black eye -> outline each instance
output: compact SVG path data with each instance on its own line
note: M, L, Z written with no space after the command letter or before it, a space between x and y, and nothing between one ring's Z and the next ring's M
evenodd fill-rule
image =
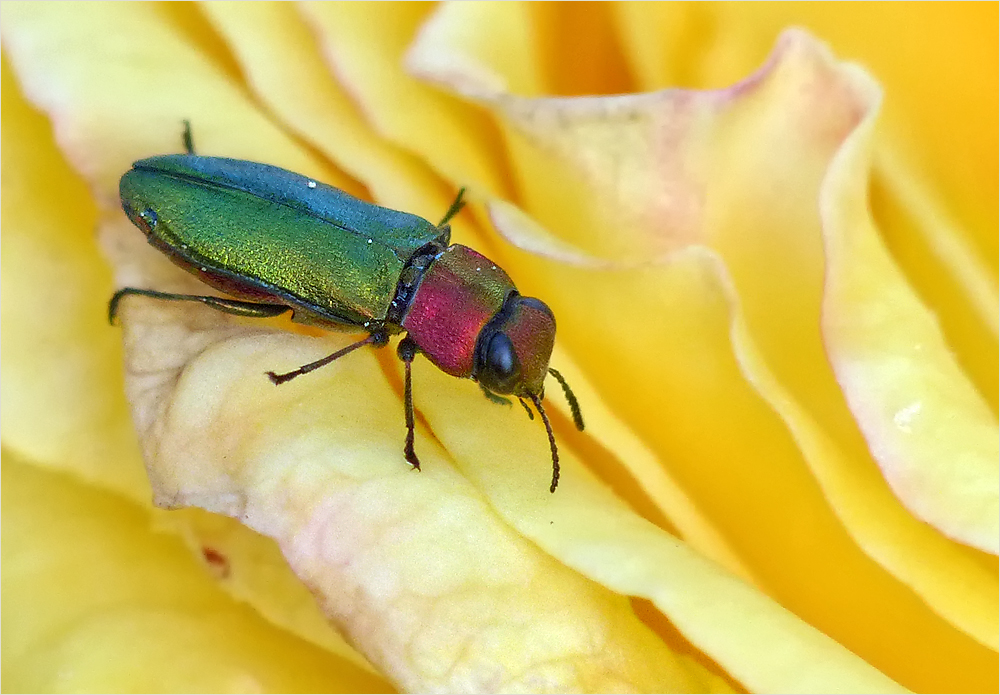
M503 333L497 333L490 341L487 351L485 368L482 380L489 389L502 393L510 393L520 374L520 365L512 343L509 337Z

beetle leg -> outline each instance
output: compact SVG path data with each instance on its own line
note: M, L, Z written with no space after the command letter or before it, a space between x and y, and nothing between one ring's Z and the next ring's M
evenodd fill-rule
M256 318L269 318L277 316L291 309L285 305L248 302L213 296L175 294L135 288L126 287L119 290L114 294L109 302L108 311L109 322L113 324L117 315L120 302L126 295L138 295L172 301L196 301L223 312L240 316Z
M509 406L512 405L510 400L494 393L488 390L485 386L480 383L479 386L486 398L493 403L500 405L505 405Z
M183 123L184 128L182 135L182 141L186 154L193 155L195 154L193 142L193 138L191 128L190 121L184 118Z
M408 336L402 339L397 348L397 354L404 364L404 406L407 431L404 449L404 457L416 470L420 470L420 463L414 449L415 423L412 394L411 364L416 355L418 349L416 343Z
M463 186L459 191L455 199L440 222L437 226L442 227L450 221L454 216L458 214L465 205L464 198L465 189Z
M379 342L380 338L379 334L371 334L364 339L347 346L325 357L300 367L292 371L280 374L270 371L266 374L275 385L280 385L290 380L324 366L365 345Z

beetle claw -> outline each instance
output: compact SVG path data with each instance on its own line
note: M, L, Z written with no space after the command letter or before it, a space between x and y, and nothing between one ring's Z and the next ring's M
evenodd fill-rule
M404 455L407 462L411 465L414 470L420 471L421 467L420 462L414 450L412 436L412 431L408 435L406 445L404 449Z

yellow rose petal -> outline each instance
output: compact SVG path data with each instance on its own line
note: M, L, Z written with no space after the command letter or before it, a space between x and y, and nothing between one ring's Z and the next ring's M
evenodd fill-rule
M935 317L913 296L904 278L885 251L865 207L868 128L859 130L834 162L822 192L827 265L823 322L825 345L838 380L875 457L898 497L919 517L955 539L994 554L1000 551L1000 437L993 414L957 365L940 332Z
M312 143L341 167L367 186L373 196L382 204L437 220L443 215L454 196L416 157L382 139L370 127L347 92L324 65L320 48L305 22L289 3L263 2L249 4L237 2L215 2L202 5L203 10L234 52L254 92L302 138Z
M150 492L122 389L120 337L107 323L107 299L112 294L111 273L99 256L93 233L97 213L82 180L71 170L55 146L47 120L27 105L5 59L3 63L2 200L2 343L3 445L48 467L70 471L91 482L117 491L140 503L148 503Z
M429 366L419 370L414 386L419 406L461 470L474 481L505 520L565 564L620 593L651 599L688 640L752 692L898 692L904 689L853 654L752 588L690 550L687 546L636 515L612 495L586 471L570 448L560 450L563 471L559 488L551 495L546 486L548 456L544 430L539 422L530 422L518 409L501 412L469 385L457 384ZM468 423L497 420L506 436L489 440Z
M192 119L196 147L232 148L207 154L233 154L280 163L356 191L357 184L307 154L267 121L232 79L230 69L196 48L202 40L180 29L199 25L163 5L126 4L91 6L13 3L3 11L5 45L26 91L49 112L64 150L108 207L102 215L116 231L102 238L105 253L121 260L116 269L119 284L202 293L205 287L154 251L121 212L117 198L118 179L136 157L180 150L181 117ZM17 282L4 294L5 360L4 398L12 409L4 427L4 442L16 448L32 432L36 443L24 449L49 465L71 467L87 477L147 503L151 495L135 442L135 426L125 409L121 383L121 329L107 325L107 302L114 288L94 247L94 204L73 188L73 179L52 143L41 116L24 125L23 133L45 132L49 149L22 138L20 115L7 127L8 110L19 104L13 88L4 101L4 139L16 135L5 153L4 220L10 204L19 227L7 226L3 244L14 252L6 255L4 282ZM250 534L227 539L236 582L225 583L227 590L254 605L276 623L349 659L363 660L324 622L316 606L302 603L302 591L285 566L266 559L274 549L270 542ZM170 527L196 536L206 528L178 522ZM67 200L52 198L64 186L70 186ZM47 302L45 292L52 293L45 321L39 307ZM76 419L55 427L54 416ZM9 159L24 146L32 153ZM117 402L118 422L109 413ZM20 389L19 382L26 377L32 382ZM86 431L62 431L72 425ZM17 183L29 175L31 185ZM60 276L67 286L52 282Z
M370 352L357 353L299 381L276 388L263 374L312 360L346 341L309 339L282 333L210 327L211 314L137 300L129 305L125 316L130 396L139 414L156 498L161 506L195 505L232 516L276 539L293 568L316 594L327 613L373 663L406 689L607 690L700 690L716 680L696 665L674 654L634 617L627 600L575 574L511 532L451 466L432 440L418 428L417 445L424 471L412 472L402 458L402 405ZM170 373L151 373L150 363L163 364L167 355L175 366Z
M678 86L715 88L733 83L766 57L779 34L789 26L801 26L827 41L840 56L862 63L891 95L885 106L885 132L892 134L894 147L903 143L958 220L961 236L973 243L982 263L988 264L995 293L998 257L997 215L998 147L996 86L997 81L998 9L993 4L965 3L960 5L924 4L860 3L843 7L821 3L716 4L669 6L651 3L623 3L614 5L621 18L627 55L641 81L640 88L650 90ZM650 45L676 33L682 37L681 42Z
M112 691L125 692L386 692L387 682L278 629L223 594L176 539L150 533L148 514L122 499L26 464L5 450L3 470L3 685L5 691L54 692Z
M907 165L907 157L889 146L878 143L873 156L875 168L869 194L873 220L886 245L921 298L934 313L943 334L961 366L996 415L998 407L998 377L1000 373L997 336L1000 331L996 282L972 245L966 240L958 222L917 167Z
M106 208L118 208L118 180L134 160L147 156L181 151L182 119L191 121L196 149L201 154L261 160L308 175L350 191L359 189L349 178L308 154L258 110L241 84L234 82L227 65L218 65L211 56L196 49L197 41L183 33L168 4L134 3L85 6L12 2L6 9L3 21L5 48L27 97L40 109L55 116L57 142L76 170L85 176Z
M827 364L818 328L822 282L819 188L832 156L869 107L867 98L807 36L789 34L765 69L744 83L718 94L668 93L602 100L527 100L493 92L496 83L475 85L478 61L443 43L450 17L468 9L441 9L410 55L410 65L423 76L484 102L505 122L516 171L525 183L526 206L564 242L569 240L615 274L581 273L520 257L537 268L534 280L551 297L563 331L611 404L623 411L669 462L687 490L722 523L755 573L792 608L880 664L926 687L949 687L940 670L960 653L969 666L951 671L989 680L995 672L990 655L929 614L902 589L843 546L839 523L844 522L863 550L914 589L940 614L987 646L996 645L996 577L969 553L909 516L890 491L865 450ZM732 275L720 273L707 305L696 299L704 280L667 281L670 250L697 243L715 245ZM722 338L707 317L722 310L719 326L730 325L726 306L738 298L732 336L740 370L785 422L776 425L748 394L737 397L735 369L720 377L703 341ZM800 547L780 527L826 511L814 487L804 479L783 427L788 428L837 514L823 549ZM936 639L940 646L926 653L938 666L881 649L871 630L887 630L920 650ZM854 601L850 619L829 593L823 606L809 600L800 589L820 583L846 601L863 594L865 607ZM778 552L783 573L771 584L755 563L771 563ZM798 587L787 584L789 568L798 564L810 579ZM623 358L621 326L640 327ZM833 567L814 572L832 559L830 548L843 551ZM725 441L706 441L705 432L726 431ZM752 509L752 526L734 510ZM730 485L739 502L722 502ZM714 401L708 384L727 391ZM628 394L617 393L616 384L630 384ZM844 581L858 582L846 592Z
M502 153L498 148L494 125L474 108L423 85L403 71L402 60L404 52L432 6L424 3L399 2L395 3L308 3L301 6L303 14L316 30L333 71L359 103L366 116L390 142L416 153L447 179L495 194L505 190L507 184L502 175Z
M569 383L585 416L586 435L601 447L614 464L599 468L599 457L590 449L586 458L593 471L594 467L603 480L618 484L614 491L643 513L647 498L655 506L656 512L644 514L647 518L677 535L703 555L713 560L734 574L751 583L756 581L752 573L725 538L671 476L653 451L604 403L594 386L557 341L551 362ZM563 416L566 423L572 423L572 411L554 383L549 386L548 407L554 406ZM572 424L562 428L560 441L571 441L579 436ZM495 216L517 214L507 206L501 214L499 203L491 206ZM629 474L618 474L619 465ZM504 223L497 226L510 229L512 225ZM640 495L633 486L643 490ZM661 515L668 523L660 521Z
M625 2L615 5L629 61L642 89L724 86L738 79L765 58L778 34L788 26L805 26L831 44L838 54L863 64L884 87L888 96L880 122L880 135L875 144L871 204L877 225L890 251L924 301L937 312L944 334L995 413L997 408L997 100L994 94L997 80L997 8L989 4L966 3L959 6L862 3L841 7L819 3L774 3L748 6L735 3L692 5Z
M191 507L174 510L153 509L153 526L157 531L173 533L181 537L215 580L232 598L249 605L264 618L281 628L373 674L377 673L368 661L345 641L344 637L330 624L317 605L315 598L290 569L278 546L272 539L262 536L232 518Z

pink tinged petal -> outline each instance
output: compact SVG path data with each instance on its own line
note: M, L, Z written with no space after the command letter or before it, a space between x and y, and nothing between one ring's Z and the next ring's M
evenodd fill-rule
M183 319L202 331L185 331L177 308L135 301L127 316L126 337L130 396L138 414L158 505L195 505L235 517L277 540L290 564L316 594L324 608L374 664L408 690L617 690L706 689L705 671L676 657L634 617L626 600L572 572L511 532L453 469L433 440L418 429L417 442L424 470L415 474L402 459L401 405L370 353L362 352L301 380L276 389L262 373L311 360L335 347L331 342L203 323L211 315L200 311ZM472 384L448 379L466 389Z
M966 238L961 226L940 199L940 195L898 149L882 144L874 153L875 174L869 195L875 223L887 246L923 302L934 312L944 336L961 366L996 415L998 407L998 334L1000 330L997 287L989 268Z
M822 232L817 206L820 186L834 154L873 105L867 93L804 35L788 35L763 71L731 89L715 93L668 92L620 99L527 100L496 92L496 83L476 84L479 57L452 50L440 37L477 10L455 4L439 11L408 56L412 71L491 107L506 125L515 171L524 173L526 205L564 242L571 237L579 252L596 256L596 266L639 271L691 242L716 245L732 278L719 274L723 295L742 304L733 307L733 348L745 377L783 420L836 513L863 550L920 594L936 612L987 646L996 644L995 576L970 553L907 515L870 460L828 365L818 330L822 295ZM614 328L600 325L600 298L585 292L552 264L538 264L554 280L548 284L556 311L574 333L575 307L588 307L579 335L595 336ZM621 298L613 325L643 325L639 317L664 316L652 299L663 291L652 286ZM985 652L958 646L963 640L928 618L926 628L982 666ZM619 376L604 385L610 401L613 383L672 385L639 373ZM914 662L883 653L898 668L911 669ZM738 403L730 398L714 410L719 417ZM560 287L574 287L574 297L560 298ZM629 403L615 404L642 417ZM919 678L934 677L932 670L922 669ZM824 619L835 624L842 619L830 614ZM633 324L621 315L636 312ZM909 602L898 590L894 600ZM786 350L793 335L796 351ZM606 363L593 372L610 371ZM852 639L869 640L856 631ZM561 248L557 258L571 257ZM759 436L747 446L760 446Z
M828 264L823 322L825 344L837 377L874 455L895 493L914 514L961 542L994 554L1000 550L1000 442L994 415L962 371L941 334L936 318L914 295L884 247L866 211L864 186L870 124L866 124L833 162L821 196Z
M615 5L632 67L643 90L675 86L712 86L730 82L767 53L774 37L786 26L806 26L829 42L841 54L861 61L883 84L889 94L873 153L874 170L870 203L876 224L889 250L921 298L938 315L942 330L962 366L997 413L996 154L996 99L988 97L998 73L988 57L996 52L995 8L969 4L949 11L933 5L914 6L911 11L892 5L860 4L844 8L807 3L761 6L732 4L694 5L622 2Z
M165 260L123 216L117 198L118 177L140 156L180 150L181 118L192 119L196 147L208 154L226 154L270 161L355 191L356 184L308 154L262 115L232 74L231 65L201 44L192 27L199 28L196 8L136 3L77 5L14 3L4 7L3 24L4 46L28 96L47 111L64 154L87 179L91 188L105 206L101 237L104 252L114 260L117 284L201 294L206 287ZM323 621L313 603L302 603L300 590L285 565L260 560L252 546L259 540L249 533L227 539L238 551L231 560L241 581L227 587L281 626L361 664L365 662ZM58 465L73 465L90 479L133 493L136 498L148 500L148 482L137 457L131 459L132 473L119 469L116 458L132 456L126 443L94 465L95 472L84 470L93 445L81 445ZM75 380L101 379L99 387L88 386L72 409L75 418L105 417L98 406L80 411L80 404L114 396L113 377L102 378L102 368L120 374L121 358L90 355L101 364L69 378L46 366L46 378L60 378L59 388L72 387ZM74 321L85 319L97 339L88 338L82 345L96 346L121 340L121 332L106 323L106 302L112 290L109 277L106 291L96 288L73 300L90 306L68 322L46 326L45 331L76 329ZM84 272L86 256L79 243L52 239L60 248L33 254L40 262L57 265L68 281L92 283L93 269ZM170 379L171 355L164 354L146 366L156 374ZM76 366L81 343L77 332L66 355ZM120 428L131 442L137 428L124 417ZM204 531L196 524L177 524L190 538ZM44 220L45 203L32 210L32 225ZM142 432L153 424L135 411L133 417ZM5 381L5 400L18 383L18 376ZM52 229L74 230L72 216ZM48 408L50 423L57 412L46 399L37 409ZM49 242L48 232L31 239L33 246ZM38 362L49 358L43 351L33 350L29 356ZM69 265L59 257L70 250L77 254ZM85 221L81 234L93 234L93 221ZM3 241L17 243L18 235L8 234ZM100 428L89 435L104 442ZM48 464L48 454L36 448L29 453L41 453ZM51 306L62 311L62 298ZM40 195L45 189L35 185L33 192ZM17 294L9 291L4 298L15 299ZM64 390L54 400L68 397ZM80 441L67 438L64 445Z

